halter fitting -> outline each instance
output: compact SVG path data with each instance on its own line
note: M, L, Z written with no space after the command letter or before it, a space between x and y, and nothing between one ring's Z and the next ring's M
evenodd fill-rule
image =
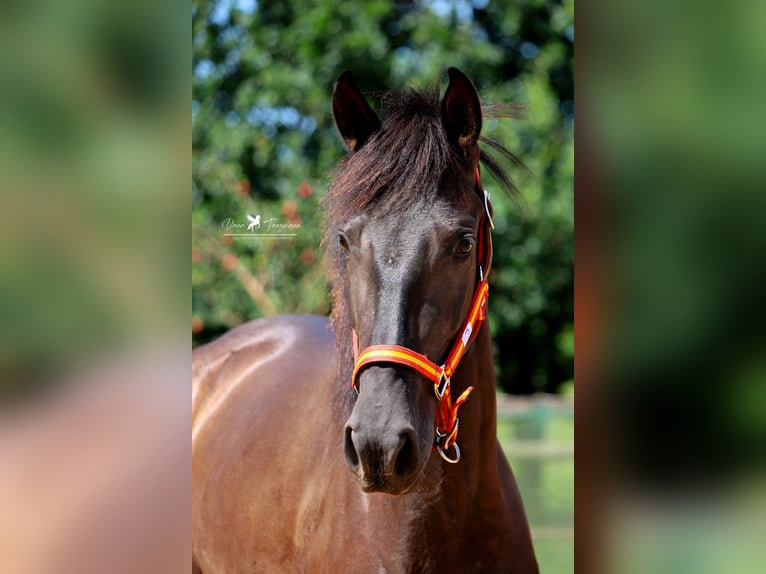
M459 338L454 342L443 365L438 365L423 355L400 345L372 345L359 352L356 331L352 330L355 361L351 382L354 389L359 392L357 381L360 371L371 364L384 363L394 363L408 367L434 383L434 392L438 401L436 413L435 447L444 460L451 463L458 463L461 453L456 441L459 427L458 409L465 402L474 388L469 386L453 403L451 392L451 378L470 344L477 335L486 316L488 297L488 275L492 258L491 231L494 227L492 220L493 213L488 193L482 188L478 166L476 172L476 180L477 190L484 203L485 212L480 223L478 244L479 252L478 276L479 280L468 314L461 329ZM450 449L454 449L454 456L449 456Z

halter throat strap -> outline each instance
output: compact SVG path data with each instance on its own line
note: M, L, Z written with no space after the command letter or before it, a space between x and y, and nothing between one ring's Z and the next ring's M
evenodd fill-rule
M492 219L493 213L488 194L481 185L480 174L477 166L476 173L476 183L477 189L484 203L485 211L479 226L478 249L479 256L478 275L479 280L469 310L458 337L454 342L444 363L438 365L424 355L400 345L375 345L367 347L360 352L356 331L352 330L355 362L351 382L354 389L359 393L358 380L361 371L368 366L375 364L399 364L416 372L434 384L434 390L438 403L436 413L436 430L435 447L443 458L450 463L457 463L460 458L460 450L456 442L459 424L458 409L468 398L474 387L468 387L454 402L451 393L451 378L472 341L474 340L486 318L489 288L487 279L492 259L491 229L494 227ZM450 449L454 449L454 455L449 455Z

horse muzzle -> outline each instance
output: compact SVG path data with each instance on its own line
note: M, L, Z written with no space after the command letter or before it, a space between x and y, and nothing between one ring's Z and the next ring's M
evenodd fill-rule
M420 450L414 428L405 424L389 426L383 429L377 429L370 423L361 423L352 417L346 425L344 451L347 464L359 479L362 490L366 492L383 492L391 494L402 494L411 488L416 482L420 465Z

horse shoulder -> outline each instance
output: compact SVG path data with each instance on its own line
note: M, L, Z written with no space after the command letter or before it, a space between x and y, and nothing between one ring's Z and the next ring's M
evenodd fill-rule
M306 488L316 435L327 428L326 410L316 406L322 397L330 399L335 376L334 344L327 319L307 316L281 316L253 321L235 329L213 342L193 352L193 407L192 457L194 525L193 530L193 550L203 572L213 563L218 571L254 571L287 570L294 559L293 534L298 516L302 490ZM268 564L258 562L265 556L271 560Z
M275 414L283 420L300 414L300 410L306 407L306 397L316 393L330 390L335 372L333 340L327 318L312 316L276 316L252 321L235 328L216 340L193 351L192 362L192 438L205 431L206 426L226 423L222 413L235 414L245 405L256 420L263 420ZM286 411L292 415L286 418L284 410L291 406L299 410ZM235 429L242 435L243 429Z
M275 367L285 375L304 371L308 361L312 364L318 374L326 378L332 365L333 344L328 318L313 316L275 316L251 321L233 329L214 341L194 350L192 356L192 400L193 422L197 422L199 412L218 403L222 395L226 395L245 382L263 386L266 377L257 377L260 373ZM297 379L290 384L297 387L303 380Z

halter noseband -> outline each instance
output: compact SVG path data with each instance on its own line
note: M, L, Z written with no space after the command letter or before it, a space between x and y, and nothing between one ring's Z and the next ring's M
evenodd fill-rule
M424 355L399 345L375 345L367 347L360 353L356 331L352 329L355 361L352 377L352 386L358 392L358 377L361 370L370 365L380 363L395 363L408 367L434 383L434 390L438 403L436 412L435 447L444 460L451 463L457 463L462 455L456 441L459 427L458 409L465 402L474 388L469 386L453 403L451 392L451 378L470 344L477 335L486 316L488 296L488 276L492 258L491 231L494 227L492 219L493 212L488 193L482 188L478 166L476 172L476 182L477 190L484 203L484 211L479 226L478 248L479 252L478 279L479 279L468 314L461 329L459 338L455 340L445 362L439 366ZM449 450L454 447L454 458L448 455Z

